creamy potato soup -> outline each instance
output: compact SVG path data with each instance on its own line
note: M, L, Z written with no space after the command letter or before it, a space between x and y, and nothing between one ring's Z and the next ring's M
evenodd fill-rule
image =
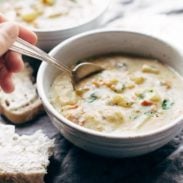
M101 8L97 2L97 0L15 0L5 0L0 3L0 12L4 14L8 19L13 20L20 22L25 25L33 28L42 29L53 29L58 28L62 29L72 27L83 23L87 21L98 12L100 8Z
M103 66L105 70L81 81L77 86L76 92L73 90L69 76L64 73L61 74L56 77L51 88L51 102L57 110L72 122L87 128L102 132L121 134L138 134L151 131L159 128L170 123L183 113L183 80L173 69L153 59L140 58L117 55L110 55L112 56L107 56L95 58L88 60Z

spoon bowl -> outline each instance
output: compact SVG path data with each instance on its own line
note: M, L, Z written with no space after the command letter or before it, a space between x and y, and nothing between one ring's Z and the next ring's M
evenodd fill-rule
M72 77L73 77L72 79L75 83L78 82L84 78L90 75L101 71L105 69L104 68L96 64L88 62L83 62L81 63L76 65L72 70Z

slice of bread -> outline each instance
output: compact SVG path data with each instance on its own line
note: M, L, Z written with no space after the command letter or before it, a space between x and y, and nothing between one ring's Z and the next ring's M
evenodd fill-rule
M15 87L15 91L9 94L5 93L2 91L0 91L0 113L12 122L16 124L18 124L26 122L32 119L42 112L43 112L43 107L41 101L38 96L33 75L33 70L28 63L25 63L25 67L23 71L19 73L14 74L13 76L13 80Z
M0 124L0 183L44 183L44 176L47 172L47 167L49 163L49 158L53 153L54 144L54 140L52 140L47 137L40 131L35 132L33 135L23 135L21 136L15 133L15 127L12 125L4 125Z

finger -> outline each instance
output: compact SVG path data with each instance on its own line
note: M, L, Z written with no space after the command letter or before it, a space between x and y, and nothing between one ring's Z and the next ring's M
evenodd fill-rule
M9 93L13 92L15 88L14 87L13 81L12 80L11 75L7 75L1 83L1 87L4 92Z
M35 33L28 29L20 25L16 25L19 26L19 37L20 37L25 40L31 43L31 44L35 44L37 41L37 35ZM5 17L0 13L0 23L6 22L7 21Z
M5 60L1 57L0 58L0 72L1 72L2 67L6 66L4 64Z
M6 19L0 12L0 23L7 21L6 20Z
M26 28L22 26L18 26L20 27L19 32L19 37L20 37L25 40L32 44L36 44L37 40L37 35L33 32Z
M1 83L1 88L2 88L4 92L9 93L13 92L15 88L14 87L13 81L12 80L11 75L7 75Z
M19 54L12 51L8 51L4 56L5 57L3 57L5 61L4 62L4 63L6 67L9 72L18 72L22 71L24 67L24 63L22 59L22 56Z
M13 23L6 22L1 24L0 25L0 56L1 56L6 52L16 39L17 38L19 33L19 29L17 25Z
M12 80L12 75L11 73L7 71L5 67L2 67L0 71L0 85L3 90L4 91L8 93L12 92L14 90L14 86Z

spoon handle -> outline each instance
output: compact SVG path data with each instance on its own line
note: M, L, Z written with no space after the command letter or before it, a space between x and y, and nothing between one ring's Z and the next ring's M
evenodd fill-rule
M44 61L51 64L55 66L59 69L68 72L70 75L71 73L70 69L66 66L60 63L58 63L56 59L52 57L42 50L35 46L27 42L20 38L17 38L17 39L14 43L9 49L18 53L34 58L38 59L42 61Z

